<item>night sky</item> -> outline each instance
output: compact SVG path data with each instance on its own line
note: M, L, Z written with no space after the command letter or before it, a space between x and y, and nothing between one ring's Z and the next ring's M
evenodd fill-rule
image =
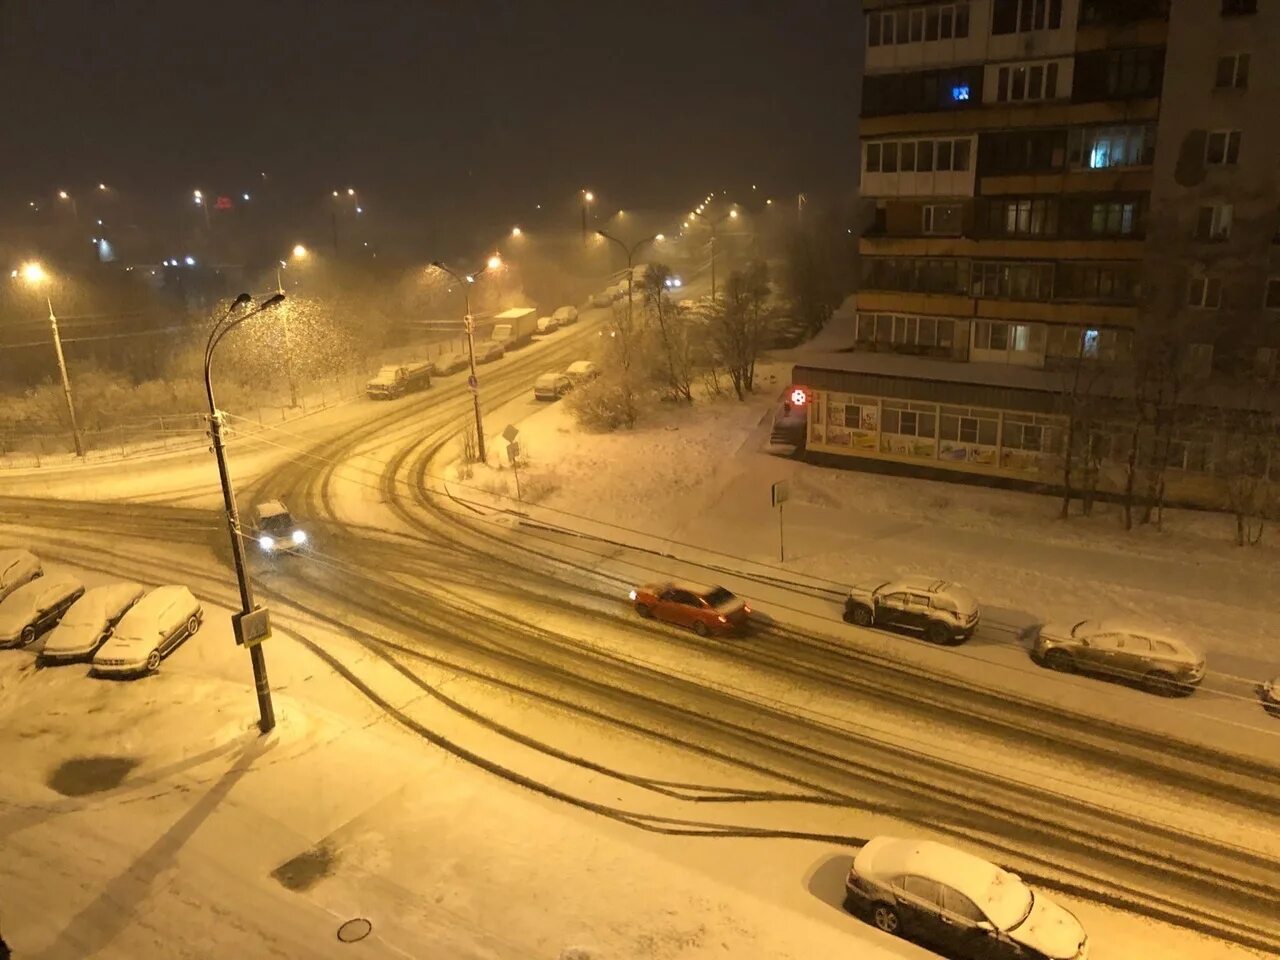
M539 0L305 2L298 0L218 3L0 0L0 89L5 90L7 146L0 156L0 200L12 208L65 188L82 192L105 180L140 209L179 209L197 185L216 193L274 190L282 208L321 203L332 188L355 184L370 212L388 219L502 223L518 221L536 203L569 209L584 184L613 206L679 206L715 187L738 191L758 181L762 192L848 194L853 189L860 24L857 2L837 0L612 3Z

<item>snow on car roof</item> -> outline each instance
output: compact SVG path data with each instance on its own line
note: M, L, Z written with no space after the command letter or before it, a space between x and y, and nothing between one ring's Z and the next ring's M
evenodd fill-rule
M1121 619L1109 619L1095 622L1095 629L1091 632L1096 634L1111 633L1127 634L1165 642L1184 652L1195 656L1199 655L1197 651L1182 639L1168 634L1159 629L1140 622Z
M166 585L155 588L145 595L129 612L126 616L133 618L147 618L162 619L175 604L184 601L190 592L187 587L180 585Z
M258 505L256 509L259 515L264 518L284 515L289 512L281 500L270 500Z
M548 372L537 377L534 385L549 385L554 384L565 378L563 373L555 372Z
M991 901L993 889L1006 882L1012 875L999 867L979 857L934 841L907 839L881 836L870 839L855 857L855 870L860 874L885 882L904 875L916 875L944 884L962 893L982 908Z
M566 372L584 372L595 368L595 364L593 361L585 360L573 361L566 369Z
M693 593L700 596L705 595L717 589L715 586L692 581L674 581L670 584L673 588L682 590Z
M947 581L932 577L916 575L908 575L889 582L888 587L900 586L907 589L927 593L940 593L949 592L957 586Z

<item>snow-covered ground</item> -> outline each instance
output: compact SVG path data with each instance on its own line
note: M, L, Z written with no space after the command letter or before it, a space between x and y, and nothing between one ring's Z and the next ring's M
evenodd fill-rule
M228 622L229 585L210 557L194 550L175 563L154 547L129 550L127 570L83 544L70 551L87 558L68 568L93 585L116 575L183 576L206 602L206 626L153 676L132 682L97 681L75 666L36 670L32 651L0 651L0 927L18 957L62 958L369 957L547 958L551 960L701 960L712 957L808 959L853 953L869 959L930 957L918 947L883 936L838 909L851 849L836 843L787 839L671 836L567 806L483 772L398 726L314 653L318 649L353 672L398 710L412 712L421 698L393 692L394 679L343 633L322 629L305 611L279 607L267 650L280 725L270 737L258 737L246 655L231 640ZM1082 918L1101 960L1158 954L1171 960L1244 960L1245 951L1069 898L1058 897ZM892 821L847 811L815 814L812 830L853 837L896 827ZM339 925L359 916L373 924L370 937L354 947L337 941ZM780 805L755 804L758 822L794 820ZM614 784L601 777L595 799L615 803ZM698 776L686 761L673 756L673 775Z

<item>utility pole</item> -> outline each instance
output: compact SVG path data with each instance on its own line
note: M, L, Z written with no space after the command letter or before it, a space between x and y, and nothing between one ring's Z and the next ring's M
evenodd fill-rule
M470 307L469 286L487 270L502 267L502 261L496 254L488 259L484 267L473 273L460 275L439 261L433 261L432 266L448 275L461 285L464 293L464 322L468 348L469 372L468 384L472 393L477 440L477 453L479 462L483 463L487 462L484 431L475 358L474 329L474 318Z
M615 244L623 251L627 265L627 316L628 328L631 329L632 323L633 299L633 260L635 255L640 248L648 244L661 241L665 238L661 233L640 240L628 248L622 241L602 230L598 230L597 235Z
M284 359L286 374L290 392L290 409L298 408L298 401L297 386L292 367L292 351L291 328L287 311L281 315L285 342L285 352ZM285 292L282 285L281 267L278 263L276 269L278 293L283 296Z
M709 226L711 233L710 245L711 259L710 263L711 285L711 297L714 303L716 295L717 227L725 221L738 218L739 214L736 208L730 209L729 212L714 220L702 213L701 208L691 212L689 217L700 219Z
M78 428L69 376L63 352L57 320L51 302L51 297L47 294L46 299L48 308L54 346L70 421L74 449L77 457L84 458L84 453L82 439Z

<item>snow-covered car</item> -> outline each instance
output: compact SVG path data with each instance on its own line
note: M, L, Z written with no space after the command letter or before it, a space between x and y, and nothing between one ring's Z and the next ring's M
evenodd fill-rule
M638 587L628 594L640 617L653 618L689 628L700 636L731 633L743 629L750 618L750 607L724 587L681 582L669 582Z
M980 620L980 608L974 595L964 588L949 581L925 577L904 577L874 586L853 586L845 602L844 620L859 626L888 626L920 632L927 641L938 644L964 641L973 635Z
M1167 695L1192 692L1203 680L1206 662L1204 653L1177 637L1136 624L1114 621L1083 620L1072 624L1048 624L1040 628L1033 647L1033 658L1044 666L1061 671L1097 674L1140 684L1155 692Z
M145 594L145 588L138 583L126 582L103 585L89 589L73 603L50 633L46 636L38 658L44 664L67 662L90 658L109 637L119 620Z
M68 574L53 574L29 580L11 592L0 604L0 647L28 646L42 634L56 625L66 611L84 592L84 585L79 579Z
M566 374L553 372L541 375L536 380L534 386L534 399L552 401L560 399L572 390L574 383Z
M1072 913L1024 883L1018 876L969 853L933 841L877 836L867 841L855 857L846 880L845 908L851 912L867 914L878 929L937 947L947 956L996 960L1087 960L1088 938L1081 924Z
M612 289L590 295L589 299L589 303L592 308L601 308L610 306L614 301L614 297Z
M1257 691L1260 700L1265 711L1272 716L1280 717L1280 675L1266 682L1259 684Z
M156 671L165 656L199 630L203 617L202 606L187 587L182 585L168 585L155 588L132 606L120 620L112 634L93 656L92 669L97 674L125 674Z
M578 319L578 309L570 305L558 307L554 312L553 316L561 326L571 325L577 323Z
M441 356L432 363L432 374L439 376L445 376L469 368L469 362L467 354L462 352L456 352Z
M41 576L43 572L40 560L32 552L22 549L8 549L0 551L0 602L17 588L30 581Z
M600 374L599 366L594 361L580 360L571 363L563 373L576 385L596 379Z
M305 548L308 542L308 536L304 529L294 520L284 503L279 500L271 500L254 507L254 534L261 553L271 556L293 553Z
M536 322L536 332L539 334L548 334L559 329L560 323L554 316L544 316L538 318Z
M505 354L505 349L503 344L497 341L489 340L475 344L475 363L482 364L492 362L502 358Z

